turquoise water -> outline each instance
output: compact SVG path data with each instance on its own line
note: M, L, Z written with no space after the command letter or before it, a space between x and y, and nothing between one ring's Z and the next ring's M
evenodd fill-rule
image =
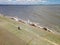
M60 32L60 6L0 6L0 13L5 15L12 16L16 16L24 20L28 20L29 19L31 21L35 22L40 23L41 26L44 26L49 28L50 29L56 30L56 31Z

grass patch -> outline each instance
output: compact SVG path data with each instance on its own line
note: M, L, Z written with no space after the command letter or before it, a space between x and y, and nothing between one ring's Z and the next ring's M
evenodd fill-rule
M20 39L26 42L26 45L54 45L53 43L50 43L53 42L59 45L60 44L60 35L57 35L50 32L44 31L44 30L36 27L36 28L29 25L27 24L24 24L19 22L17 22L15 20L10 19L3 16L0 16L0 27L3 27L6 30L12 34L13 34ZM21 30L18 30L18 28L17 27L20 26L22 28ZM11 45L10 43L7 44ZM45 39L47 39L46 41ZM47 40L49 40L48 42ZM51 42L49 42L50 40ZM44 38L44 39L43 39ZM6 43L7 43L7 42Z

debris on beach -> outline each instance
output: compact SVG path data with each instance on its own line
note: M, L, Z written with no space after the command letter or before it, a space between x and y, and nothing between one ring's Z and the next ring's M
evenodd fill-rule
M28 18L28 21L22 20L23 19L19 19L16 17L11 17L11 19L12 19L19 22L27 24L31 25L29 26L37 27L49 32L54 32L45 27L40 26L39 23L31 22ZM18 30L22 30L21 29L18 25Z
M47 28L45 27L42 28L46 31L47 31Z
M9 17L12 19L16 21L18 21L20 20L16 17Z
M54 33L55 32L45 27L41 28L44 29L46 31Z
M26 23L22 20L19 20L19 22L24 23Z
M29 25L36 27L36 25L32 23L32 24Z

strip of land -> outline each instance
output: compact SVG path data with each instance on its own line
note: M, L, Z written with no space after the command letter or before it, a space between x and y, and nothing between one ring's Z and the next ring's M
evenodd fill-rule
M46 31L41 28L36 27L32 26L28 25L30 24L21 23L23 22L18 22L9 18L8 18L4 16L0 16L0 45L60 45L60 35L50 32ZM20 26L21 30L18 30L18 26Z

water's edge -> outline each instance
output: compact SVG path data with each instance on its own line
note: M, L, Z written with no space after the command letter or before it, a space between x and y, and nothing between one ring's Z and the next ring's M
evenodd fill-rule
M24 20L28 20L28 19L33 22L40 23L41 26L47 27L52 30L54 30L60 33L60 6L2 6L1 4L0 9L0 14L1 14L9 16L18 16L16 17L20 18Z

